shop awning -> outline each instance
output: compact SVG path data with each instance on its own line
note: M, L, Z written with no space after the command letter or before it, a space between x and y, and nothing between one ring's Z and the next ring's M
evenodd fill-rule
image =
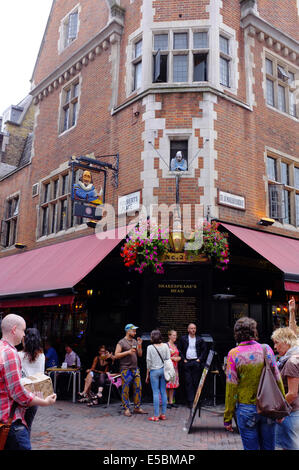
M112 230L98 234L78 238L68 241L59 243L18 254L5 257L0 259L0 299L14 300L11 297L20 297L22 294L45 293L71 289L101 262L123 239L134 226L134 225L127 227L122 227L116 231ZM57 303L57 298L43 297L49 302L51 301Z
M284 273L285 285L286 290L295 292L299 292L299 239L295 239L255 230L236 226L230 224L222 223L223 227L245 243L279 269Z

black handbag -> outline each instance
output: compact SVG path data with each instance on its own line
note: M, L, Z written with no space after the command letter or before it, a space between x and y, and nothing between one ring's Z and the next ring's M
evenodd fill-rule
M276 419L280 419L290 415L292 409L284 397L281 391L278 386L267 357L265 345L262 345L264 353L264 367L260 379L257 394L256 405L258 414L271 418Z

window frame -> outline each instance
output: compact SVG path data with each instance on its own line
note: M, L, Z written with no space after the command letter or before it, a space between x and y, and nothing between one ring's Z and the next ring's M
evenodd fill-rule
M299 197L299 183L296 187L297 178L296 180L296 174L299 174L299 163L295 161L279 155L275 155L267 153L267 159L266 172L268 188L268 199L269 197L268 210L269 216L277 220L282 224L292 225L298 228L299 224L299 206L297 201ZM277 194L281 199L280 203L283 210L281 217L274 217L271 211L270 186L279 188L279 192L277 189ZM271 178L268 169L268 159L271 159L275 161L275 179ZM284 180L284 173L288 177Z
M70 46L78 37L79 32L80 16L80 6L78 3L69 13L68 11L67 15L61 20L60 29L60 30L59 53L63 52L66 48ZM70 35L71 30L70 29L70 25L71 19L75 14L76 16L76 31L75 35Z
M20 194L15 194L15 195L8 197L5 202L4 216L1 236L2 240L1 244L3 248L9 248L13 246L16 242L17 236L18 223L20 200Z
M176 84L189 84L208 82L209 72L209 55L210 51L209 42L209 30L205 28L183 28L179 30L174 28L165 30L152 30L152 50L153 64L152 83L155 84L159 83ZM186 80L175 80L176 73L175 70L175 58L179 56L186 56L186 63L184 69L186 76ZM200 55L205 56L204 65L205 80L194 80L195 74L195 55ZM156 63L158 54L160 54L160 66L166 67L165 80L158 80L159 76L156 77ZM200 33L206 34L206 47L195 47L194 35ZM183 35L184 33L187 37L186 44L188 48L175 48L176 35ZM163 35L167 36L168 40L167 48L156 48L155 39L156 36L161 36ZM165 60L164 56L167 56L166 62ZM162 59L165 63L162 64Z
M298 119L298 113L295 101L293 103L290 94L294 94L296 90L296 69L283 60L266 52L265 57L265 99L266 105L271 108ZM269 90L269 83L272 82L272 99L270 103L267 97L270 97ZM268 69L269 63L272 63L272 72ZM284 90L283 96L283 100L281 100L282 96L280 94L281 90ZM292 81L290 75L294 76Z
M40 197L39 210L38 238L52 236L62 231L65 231L74 226L79 225L76 217L72 217L72 212L71 187L70 189L71 181L71 174L69 171L65 171L41 182L41 186L42 188ZM63 204L66 204L66 218L64 223L62 224ZM45 190L48 186L48 193L50 196L45 201Z
M233 56L232 58L231 45L231 39L229 36L225 35L222 31L219 35L219 81L220 85L226 88L231 88L232 62ZM226 83L222 83L222 74L221 63L222 63L225 62L227 67L226 70ZM221 39L225 39L227 42L227 46L228 44L227 50L225 51L221 49Z
M139 37L134 40L132 47L132 72L133 70L132 92L134 92L140 88L142 87L142 70L143 48L143 37ZM136 51L137 47L141 42L141 46L139 55L136 55ZM137 77L137 72L140 74L138 80Z
M78 119L79 111L79 102L80 98L81 86L79 77L77 77L66 85L65 85L61 92L60 118L60 125L59 134L61 135L75 127L76 127Z

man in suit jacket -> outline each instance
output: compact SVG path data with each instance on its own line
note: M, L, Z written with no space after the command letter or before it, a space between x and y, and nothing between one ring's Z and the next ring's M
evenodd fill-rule
M179 348L181 355L185 376L185 383L187 396L187 400L189 408L192 408L192 406L196 392L207 354L207 347L205 341L196 334L196 325L191 322L188 326L188 334L181 337L180 339Z

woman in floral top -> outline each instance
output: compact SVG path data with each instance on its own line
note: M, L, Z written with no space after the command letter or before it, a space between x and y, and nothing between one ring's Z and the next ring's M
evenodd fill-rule
M224 426L228 431L232 431L232 418L235 412L244 450L275 450L275 420L257 414L256 405L256 397L260 378L264 365L264 351L262 346L256 341L257 337L257 325L254 319L243 317L236 322L234 329L234 333L235 339L238 345L229 352L227 363L227 369L226 394L224 418ZM267 357L270 363L275 377L279 387L284 395L284 390L281 378L276 362L274 354L270 346L266 345Z

